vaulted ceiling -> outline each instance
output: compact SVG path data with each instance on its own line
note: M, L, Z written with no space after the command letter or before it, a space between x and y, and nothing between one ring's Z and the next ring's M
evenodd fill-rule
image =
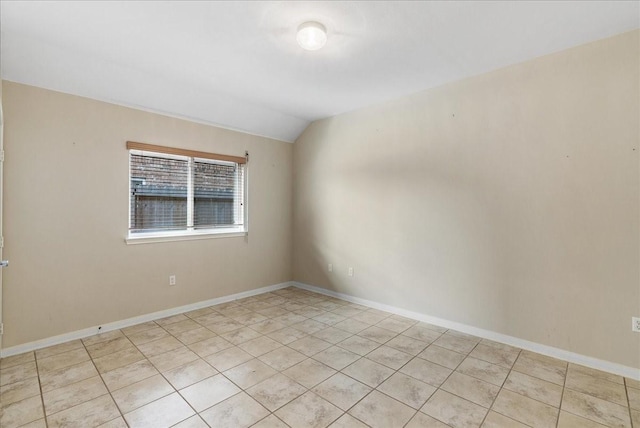
M111 1L106 2L1 1L1 78L13 81L199 121L292 142L310 122L492 70L640 27L640 1L598 1L354 2L297 2ZM301 22L316 20L328 27L328 44L318 52L303 51L296 43L295 32Z

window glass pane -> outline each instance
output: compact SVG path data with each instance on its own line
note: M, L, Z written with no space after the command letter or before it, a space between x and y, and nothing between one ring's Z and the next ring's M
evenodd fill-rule
M243 225L243 204L242 193L243 189L242 176L243 166L238 164L222 163L200 160L195 160L194 164L194 227L199 228L225 227Z
M132 154L130 156L130 173L131 221L130 228L131 232L170 230L187 229L187 204L189 173L189 160L163 158L159 156Z

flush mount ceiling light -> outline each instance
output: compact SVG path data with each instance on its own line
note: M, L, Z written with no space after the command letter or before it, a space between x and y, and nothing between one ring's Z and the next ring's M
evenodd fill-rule
M325 45L327 38L326 28L321 23L310 21L302 24L298 27L297 36L297 42L303 49L313 51L320 49Z

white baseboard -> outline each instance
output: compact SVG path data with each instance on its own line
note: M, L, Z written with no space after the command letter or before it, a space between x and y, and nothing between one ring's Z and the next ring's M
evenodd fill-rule
M36 350L74 340L88 337L100 333L119 329L218 304L273 291L291 286L344 300L409 318L480 337L585 366L633 379L640 380L640 369L627 366L595 358L484 329L479 328L436 317L357 297L298 282L286 282L252 290L172 308L97 326L71 332L7 348L0 349L0 357L6 357Z
M168 309L109 323L98 326L83 329L27 343L6 348L0 350L0 357L6 357L40 349L59 344L73 340L85 338L94 335L127 327L149 321L152 321L206 307L273 291L295 285L293 282L287 282L238 293L198 302L178 307Z
M298 282L292 282L296 287L306 290L337 298L372 308L388 312L409 318L480 337L559 359L633 379L640 380L640 368L635 368L595 358L511 336L424 314L369 300L364 299L314 286Z

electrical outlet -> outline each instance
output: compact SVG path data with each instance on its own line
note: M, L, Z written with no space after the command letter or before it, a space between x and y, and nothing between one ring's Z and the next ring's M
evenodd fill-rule
M632 331L636 332L640 332L640 317L632 317Z
M328 271L331 272L333 271L333 266L330 262L328 265Z
M170 275L169 278L169 285L172 286L176 285L176 276L174 275Z
M348 276L352 277L353 275L354 277L354 271L353 267L349 267L348 270Z

